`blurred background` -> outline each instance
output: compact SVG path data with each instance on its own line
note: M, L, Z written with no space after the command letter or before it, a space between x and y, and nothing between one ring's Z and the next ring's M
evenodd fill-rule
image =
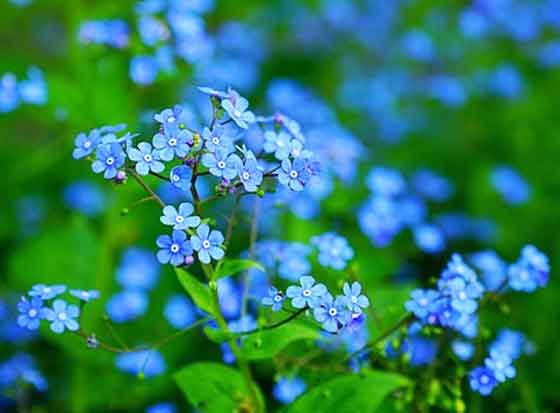
M333 230L347 237L356 254L351 269L365 285L374 307L401 308L411 286L432 283L454 251L466 256L482 250L495 250L507 263L516 260L523 245L533 243L551 258L552 274L548 287L531 294L510 293L508 302L490 306L481 312L481 340L491 339L503 327L521 330L534 346L534 354L520 359L517 378L483 400L464 389L468 412L559 412L560 351L556 341L560 312L557 300L560 288L555 269L559 262L560 141L558 106L560 83L560 0L475 0L471 1L387 0L217 0L173 1L3 0L0 7L0 151L2 207L0 211L0 366L0 411L17 411L14 400L34 412L140 411L161 401L173 401L181 411L190 411L172 380L171 372L192 360L222 359L219 345L210 345L202 334L189 334L163 348L164 372L142 380L117 365L112 354L89 351L77 337L32 333L17 327L15 303L35 283L65 283L73 288L100 289L101 299L87 306L83 323L105 337L111 323L129 343L140 344L151 337L164 337L198 316L169 268L156 264L154 239L162 232L156 203L130 208L143 194L135 185L114 185L93 174L88 164L71 159L75 135L102 125L126 122L129 130L150 138L156 130L152 114L180 102L192 113L193 125L198 125L209 108L194 86L238 89L259 115L280 112L296 119L323 165L323 177L310 190L298 195L278 193L263 201L259 238L307 242L314 235ZM36 385L16 393L7 373L22 365L40 375ZM245 252L253 205L247 204L234 241L235 253ZM269 395L275 369L265 364L257 367L259 382ZM382 186L389 175L396 174L398 198L386 196L394 189ZM157 191L171 203L183 196L160 186ZM316 277L336 285L339 275L316 273ZM173 297L184 317L173 320ZM437 403L428 411L455 411ZM216 217L227 213L227 205L217 206ZM234 281L221 288L228 289L238 288Z

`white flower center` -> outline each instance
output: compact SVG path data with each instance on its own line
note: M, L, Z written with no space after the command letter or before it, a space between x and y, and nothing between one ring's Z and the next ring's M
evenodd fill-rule
M180 181L180 176L175 174L173 175L172 176L173 181L177 182Z
M32 318L34 318L37 314L37 310L33 309L30 309L28 313L28 316Z
M176 146L177 142L178 141L174 138L170 138L168 142L169 146Z
M170 248L171 252L176 253L178 252L180 248L178 244L174 243L175 244L172 244Z
M358 298L356 296L352 296L351 298L351 302L354 304L356 304L358 302Z
M203 247L206 249L208 249L210 246L210 241L208 240L204 240L202 243Z
M44 288L43 292L46 294L50 293L51 292L51 288L49 287L45 287L47 288Z
M106 160L106 164L110 166L114 164L115 161L113 157L108 157Z
M180 215L177 215L175 219L175 220L177 223L181 223L184 222L184 217Z
M503 369L503 367L504 367L502 362L501 361L497 361L495 364L495 365L498 370Z
M150 154L145 154L143 158L144 158L145 162L151 162L152 160L152 155Z
M312 293L310 289L304 289L302 293L303 295L303 296L307 297L311 296Z
M176 121L176 120L175 116L171 115L173 116L169 116L168 121L170 123L172 123Z
M88 140L86 141L85 142L83 146L87 149L90 148L92 143L90 143L92 142Z
M212 140L211 140L214 145L218 145L220 143L220 139L217 137L213 137Z
M298 172L294 170L291 170L289 174L291 178L293 178L294 179L298 177Z
M426 306L428 304L428 300L425 298L421 298L418 302L422 307Z
M244 180L248 180L250 178L250 174L246 171L244 172L243 172L242 176Z
M328 312L331 317L335 317L337 314L337 310L333 307L334 308L330 308Z
M240 117L241 116L241 112L238 110L234 110L234 114L236 117Z
M281 302L282 300L282 296L278 294L274 296L274 301L277 302Z
M480 381L482 384L486 384L490 381L489 380L488 376L484 375L482 377L481 375Z
M281 140L277 142L277 146L280 148L284 147L285 145L284 141Z
M467 296L465 292L463 291L462 290L459 294L459 299L462 300L466 300L467 298Z
M223 161L219 161L218 163L218 167L221 169L224 169L226 165L227 164Z
M67 318L67 314L64 312L62 312L58 314L58 319L61 321L65 321Z

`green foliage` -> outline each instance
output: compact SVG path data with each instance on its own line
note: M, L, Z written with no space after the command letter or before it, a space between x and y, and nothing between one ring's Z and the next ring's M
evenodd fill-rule
M235 275L241 272L254 268L265 271L263 267L258 263L254 261L247 259L225 259L220 262L215 270L212 275L212 279L215 280L219 279L223 277Z
M378 407L388 395L400 388L411 385L410 379L400 375L372 370L364 370L357 375L344 375L333 378L322 384L315 386L301 396L284 410L287 413L307 413L311 412L332 413L350 413L363 412L374 413Z
M190 295L196 305L201 309L211 315L216 316L218 311L216 308L215 302L209 287L204 284L191 274L184 269L180 268L175 268L175 272L179 281L188 294Z

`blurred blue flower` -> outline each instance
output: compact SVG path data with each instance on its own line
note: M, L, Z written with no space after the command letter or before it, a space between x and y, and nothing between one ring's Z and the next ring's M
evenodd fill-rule
M304 393L307 387L304 381L300 377L294 376L291 377L281 376L277 382L274 386L272 390L274 398L278 401L283 404L288 404L292 402L299 396Z
M504 328L499 331L495 340L489 345L489 352L495 351L502 354L505 354L514 360L520 357L524 349L526 342L525 336L519 331Z
M159 277L160 267L152 251L136 247L129 247L123 252L120 264L116 272L116 278L118 283L123 287L127 289L132 289L149 290L154 287Z
M506 202L512 205L520 205L526 203L529 199L531 193L531 189L529 185L522 176L517 173L513 168L505 166L499 166L492 171L491 178L491 182L495 189L502 195Z
M482 272L482 280L486 288L491 291L495 291L504 286L507 275L507 264L499 257L495 251L489 250L476 253L471 256L471 261L474 266Z
M438 253L443 251L446 245L446 242L442 231L435 225L426 224L418 226L413 229L413 234L416 245L423 251L427 253Z
M184 294L177 294L169 297L165 305L164 311L164 315L167 321L176 329L183 329L189 326L197 320L196 312L196 308L190 300Z
M336 270L342 270L346 267L348 260L352 259L354 255L354 251L349 245L348 241L344 238L333 232L329 232L318 236L314 236L311 240L312 244L318 247L319 251L318 260L320 264L326 267L330 267Z
M105 209L106 198L105 193L101 190L99 186L91 182L85 181L79 181L71 184L66 187L63 195L65 203L68 207L79 211L90 217L96 216Z
M122 371L134 375L141 375L146 378L149 378L163 374L167 368L165 360L159 351L155 350L145 350L136 352L122 353L118 354L115 359L115 363L117 368Z
M247 110L250 103L245 98L240 96L235 90L231 89L227 92L229 96L221 101L221 106L227 113L230 117L240 128L244 129L248 129L249 124L255 122L255 117L252 112Z
M42 392L46 391L48 387L47 381L35 367L32 357L26 353L17 353L9 359L0 364L0 389L4 390L10 387L16 386L19 380L32 385L38 390Z
M471 359L474 355L475 351L475 345L470 342L457 339L451 343L451 348L454 353L459 359L463 361L467 361Z
M106 302L106 311L111 320L118 323L124 323L135 319L145 314L148 306L148 298L145 292L138 290L129 289L115 294Z
M362 288L361 284L359 282L355 282L351 285L348 283L344 283L343 287L344 297L346 301L346 306L350 309L353 314L361 314L364 309L369 307L369 299L365 295L361 294Z
M147 407L144 413L175 413L177 412L177 408L175 404L168 402L163 402Z
M43 77L42 71L36 67L29 67L28 72L27 79L20 81L18 87L21 101L29 104L38 105L42 105L46 103L48 98L47 85Z
M383 167L373 167L368 173L366 180L367 187L375 194L387 196L392 196L401 195L406 189L406 183L400 172L395 169Z
M140 56L136 56L131 59L130 64L129 74L132 81L140 85L146 86L152 84L155 80L157 76L159 69L157 63L157 61L154 57L146 55L142 55Z
M535 247L531 245L527 245L522 249L521 256L517 262L509 266L508 271L509 286L514 290L518 291L531 292L540 287L544 287L548 283L550 268L547 256L541 252Z
M511 357L507 353L501 352L497 349L490 350L490 357L485 359L485 366L493 372L494 376L498 382L502 382L506 381L506 379L515 377L516 372L515 368L511 365L512 361Z
M427 338L419 336L413 336L408 339L407 352L410 358L410 364L413 366L422 366L426 365L431 364L437 355L438 347L437 341Z
M471 389L480 393L481 395L486 396L490 395L492 391L497 384L496 378L494 376L492 370L486 367L477 367L469 373L469 381Z
M70 295L71 295L81 300L81 301L88 302L92 300L98 299L100 296L100 292L97 290L78 290L72 289L69 291Z

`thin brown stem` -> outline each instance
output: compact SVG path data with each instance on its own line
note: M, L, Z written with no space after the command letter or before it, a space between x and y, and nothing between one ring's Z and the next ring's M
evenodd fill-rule
M127 172L138 182L140 186L158 202L162 208L165 207L165 203L163 201L145 182L142 178L134 169L130 168L126 168Z

